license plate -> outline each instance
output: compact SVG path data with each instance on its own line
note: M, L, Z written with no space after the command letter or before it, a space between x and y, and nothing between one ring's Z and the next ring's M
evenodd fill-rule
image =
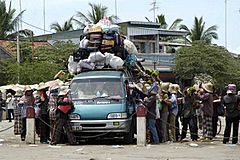
M82 130L82 126L72 126L72 130L77 131L81 131Z

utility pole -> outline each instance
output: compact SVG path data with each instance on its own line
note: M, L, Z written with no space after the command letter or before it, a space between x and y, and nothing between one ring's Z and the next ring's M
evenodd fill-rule
M20 52L19 39L19 22L17 22L17 62L19 66L20 64ZM18 80L18 85L20 82L20 78L19 67L17 68L18 72L18 78L17 76Z
M158 1L154 0L153 1L150 5L154 6L148 11L153 11L153 22L157 21L156 20L156 10L158 9L157 2Z
M44 27L44 35L45 33L45 0L43 0L43 15Z
M115 12L116 20L118 23L117 12L117 0L115 0Z
M19 0L19 4L20 14L22 11L22 4L21 0ZM20 18L20 28L22 31L22 15Z
M225 47L227 50L227 0L225 0Z

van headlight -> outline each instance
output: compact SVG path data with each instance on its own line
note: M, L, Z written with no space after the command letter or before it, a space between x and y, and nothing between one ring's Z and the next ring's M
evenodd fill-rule
M111 113L109 114L108 114L107 118L110 119L120 119L127 118L127 113Z
M81 118L79 114L70 114L69 116L70 120L80 120Z

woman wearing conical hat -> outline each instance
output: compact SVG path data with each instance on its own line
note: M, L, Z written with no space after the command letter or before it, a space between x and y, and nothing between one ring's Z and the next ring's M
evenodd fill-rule
M23 97L20 98L20 102L18 102L22 104L21 114L22 118L22 121L21 136L21 140L24 141L26 136L26 112L28 107L33 107L34 103L35 99L34 101L33 91L30 86L27 85L25 88L25 92L23 96Z
M202 86L203 92L201 96L200 94L200 98L202 101L203 107L201 108L203 112L203 135L202 140L207 141L211 141L213 137L212 119L213 113L213 84L209 82L207 83L202 84Z
M171 105L171 103L169 99L168 92L169 87L170 83L168 82L164 82L160 84L161 88L161 91L160 98L162 109L160 111L160 116L161 126L160 124L161 134L162 142L166 142L168 139L168 135L167 124L169 113L169 109Z
M48 87L45 83L41 82L39 85L37 90L38 90L40 98L40 106L39 104L40 110L40 143L47 144L50 136L49 119L48 109L48 105L49 99L46 93Z

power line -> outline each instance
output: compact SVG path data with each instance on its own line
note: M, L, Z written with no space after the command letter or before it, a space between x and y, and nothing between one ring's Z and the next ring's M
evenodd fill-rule
M40 30L43 31L50 33L54 33L53 32L43 29L32 24L26 22L22 20L20 21L27 25Z

